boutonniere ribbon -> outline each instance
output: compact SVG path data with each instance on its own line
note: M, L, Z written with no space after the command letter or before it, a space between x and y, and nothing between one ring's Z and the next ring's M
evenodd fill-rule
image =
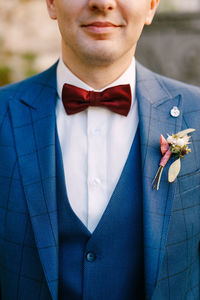
M171 165L168 172L168 180L170 183L174 181L178 175L180 171L181 167L181 158L182 158L186 155L191 152L191 149L187 146L191 143L189 141L191 137L187 135L195 131L195 129L190 128L185 130L184 130L172 135L168 135L168 137L166 140L161 134L160 137L160 145L162 155L162 159L160 161L158 170L156 174L152 183L153 187L153 189L157 188L158 191L160 183L160 182L163 170L165 166L169 160L172 154L176 159Z

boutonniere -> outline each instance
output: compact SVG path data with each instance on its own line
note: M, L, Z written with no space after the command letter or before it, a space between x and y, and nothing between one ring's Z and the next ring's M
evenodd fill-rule
M195 129L190 128L185 130L184 130L172 135L168 135L167 139L164 138L163 135L160 135L160 145L162 155L162 159L160 161L158 170L156 174L152 183L154 190L157 186L157 191L159 188L160 182L163 170L168 161L172 154L176 159L171 165L168 172L168 180L170 183L174 181L178 175L180 171L181 167L181 158L182 158L186 155L191 152L191 149L187 146L191 143L189 141L191 137L192 136L188 136L188 134L195 131Z

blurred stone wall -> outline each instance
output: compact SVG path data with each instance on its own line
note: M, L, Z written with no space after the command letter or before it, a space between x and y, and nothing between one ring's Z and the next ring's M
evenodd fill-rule
M185 13L183 14L177 13L171 14L160 14L156 16L152 25L145 28L137 49L136 56L139 61L151 69L161 74L186 82L200 86L200 13Z
M159 9L159 11L164 12L169 12L171 13L172 11L181 12L195 12L200 10L200 0L160 0Z
M4 1L0 1L0 85L2 85L19 80L43 70L53 63L58 58L60 46L60 39L57 24L49 18L46 7L45 0L8 0Z
M45 0L8 0L6 1L0 1L0 85L2 85L20 80L43 70L55 62L60 54L60 38L56 22L51 20L48 16L47 10L45 6ZM139 61L148 67L160 73L177 79L195 84L200 85L200 13L172 13L168 14L159 13L150 27L146 27L138 46L136 56Z

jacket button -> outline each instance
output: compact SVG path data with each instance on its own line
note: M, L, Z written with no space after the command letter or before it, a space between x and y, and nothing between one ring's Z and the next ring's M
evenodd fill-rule
M92 252L88 252L86 255L86 258L88 262L92 262L95 261L96 257L96 254Z

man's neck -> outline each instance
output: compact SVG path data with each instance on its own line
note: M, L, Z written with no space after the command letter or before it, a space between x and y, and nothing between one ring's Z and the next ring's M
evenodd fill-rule
M109 85L113 82L115 81L127 70L131 63L132 59L132 57L127 58L125 59L123 58L119 60L115 63L105 66L98 66L86 64L82 64L78 61L71 63L72 61L69 57L65 57L63 54L63 61L65 65L69 68L71 72L88 85L96 90L100 90Z

